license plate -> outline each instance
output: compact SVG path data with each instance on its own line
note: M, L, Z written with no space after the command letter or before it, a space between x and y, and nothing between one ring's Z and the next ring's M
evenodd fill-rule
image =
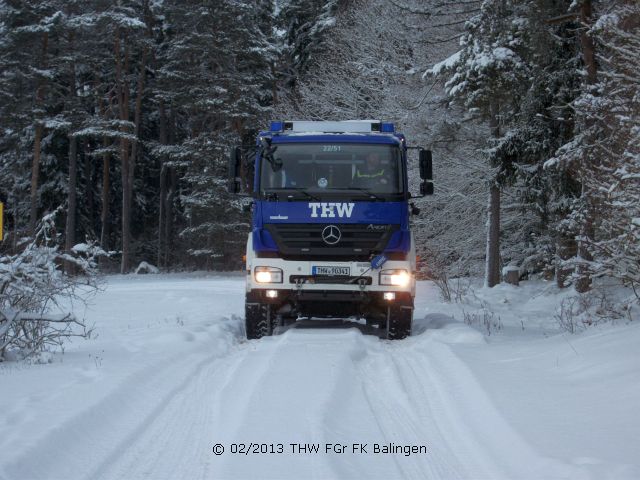
M312 275L342 276L350 276L350 267L328 266L312 266Z

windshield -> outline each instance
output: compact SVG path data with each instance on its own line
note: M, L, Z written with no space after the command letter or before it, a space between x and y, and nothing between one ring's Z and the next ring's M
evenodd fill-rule
M338 193L342 191L362 192L374 196L386 196L402 193L402 183L400 150L396 145L373 144L315 143L299 143L295 144L278 144L273 155L275 161L271 162L262 158L260 189L263 194L280 190L297 190L316 195L327 193Z

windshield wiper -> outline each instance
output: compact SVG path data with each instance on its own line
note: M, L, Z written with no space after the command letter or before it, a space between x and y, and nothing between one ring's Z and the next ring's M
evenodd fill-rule
M281 192L285 193L288 191L293 191L301 193L311 200L320 201L320 198L317 197L308 192L305 188L301 187L285 187L287 188L272 189L270 190L274 193L272 194L278 195L274 192Z
M360 187L348 187L350 188L338 189L332 189L330 190L351 191L355 191L362 192L377 200L378 201L384 201L386 200L382 197L374 193L370 190L366 188Z
M278 195L277 193L273 191L269 192L265 190L263 194L266 201L278 201Z

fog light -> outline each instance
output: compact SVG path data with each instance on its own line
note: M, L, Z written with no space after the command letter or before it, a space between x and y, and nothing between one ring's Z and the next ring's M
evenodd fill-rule
M278 294L277 290L267 290L266 293L266 297L269 298L277 298Z
M383 295L384 300L391 301L395 300L395 293L393 292L384 292Z

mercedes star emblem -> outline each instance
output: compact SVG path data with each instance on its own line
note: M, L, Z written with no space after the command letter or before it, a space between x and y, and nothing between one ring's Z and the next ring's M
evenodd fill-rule
M322 234L322 238L325 243L329 245L335 245L340 241L341 237L341 232L337 226L333 225L328 225L323 229Z

